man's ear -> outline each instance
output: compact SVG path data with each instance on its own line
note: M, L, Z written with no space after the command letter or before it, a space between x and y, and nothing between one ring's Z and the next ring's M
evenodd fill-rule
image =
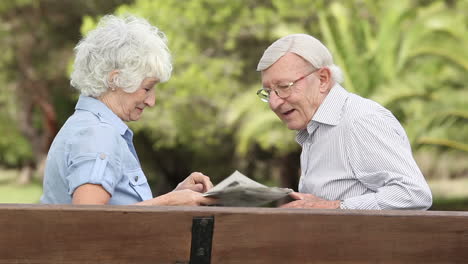
M326 93L330 90L332 86L331 83L332 83L331 72L329 68L327 67L323 67L318 71L320 83L320 92L325 93Z
M119 87L116 84L116 78L118 77L119 73L119 71L118 70L114 70L110 72L108 76L108 82L109 88L113 91L114 91Z

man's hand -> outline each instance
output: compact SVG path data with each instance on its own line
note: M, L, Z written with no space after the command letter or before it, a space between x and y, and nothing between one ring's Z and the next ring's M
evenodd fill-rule
M290 194L291 199L292 198L297 200L283 205L282 204L281 208L306 208L327 209L336 209L340 207L340 201L330 201L322 199L316 196L311 194L307 194L303 193L294 192Z
M213 185L209 177L199 172L192 172L185 180L178 184L174 191L184 190L185 189L189 189L193 191L203 193L207 191L213 187Z

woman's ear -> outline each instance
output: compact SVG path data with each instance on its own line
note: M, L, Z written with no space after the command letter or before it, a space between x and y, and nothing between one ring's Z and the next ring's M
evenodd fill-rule
M320 83L320 92L325 93L326 93L330 90L332 86L331 83L332 83L331 72L329 68L327 67L323 67L318 71Z
M118 77L119 73L119 71L118 70L114 70L110 72L108 76L108 85L111 90L114 91L118 88L116 84L116 78Z

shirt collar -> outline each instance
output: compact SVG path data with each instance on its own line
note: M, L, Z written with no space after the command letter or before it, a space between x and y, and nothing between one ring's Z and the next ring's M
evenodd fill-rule
M332 88L329 93L324 100L317 110L312 119L311 122L314 121L321 123L336 126L340 121L342 116L343 110L344 105L349 94L341 85L335 84Z
M317 110L312 119L308 124L307 128L299 131L296 137L296 141L301 145L307 138L311 134L315 131L320 123L334 126L338 124L342 118L343 108L349 94L342 86L336 83L330 90L329 94L325 98Z
M128 129L131 135L132 133L128 126L124 122L101 101L92 97L81 95L80 96L77 103L75 109L80 110L88 111L94 114L100 118L100 120L104 120L108 123L116 128L119 133L123 136Z

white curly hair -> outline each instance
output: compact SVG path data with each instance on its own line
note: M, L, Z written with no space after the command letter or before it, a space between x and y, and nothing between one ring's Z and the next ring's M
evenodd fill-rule
M100 21L96 29L92 31L78 43L74 50L76 55L71 76L71 85L80 91L82 95L97 97L104 93L111 87L118 87L129 93L136 91L144 79L150 77L158 78L160 82L165 82L170 78L172 70L171 56L167 44L167 39L164 33L144 19L133 16L128 16L121 18L111 15L106 15ZM112 80L109 79L112 71L117 71Z
M279 39L270 45L265 51L257 66L257 71L262 71L270 67L278 60L287 53L290 52L297 54L308 62L316 69L327 67L330 69L333 80L338 83L342 83L344 79L343 74L340 68L334 64L332 55L329 51L318 39L306 34L292 34Z

